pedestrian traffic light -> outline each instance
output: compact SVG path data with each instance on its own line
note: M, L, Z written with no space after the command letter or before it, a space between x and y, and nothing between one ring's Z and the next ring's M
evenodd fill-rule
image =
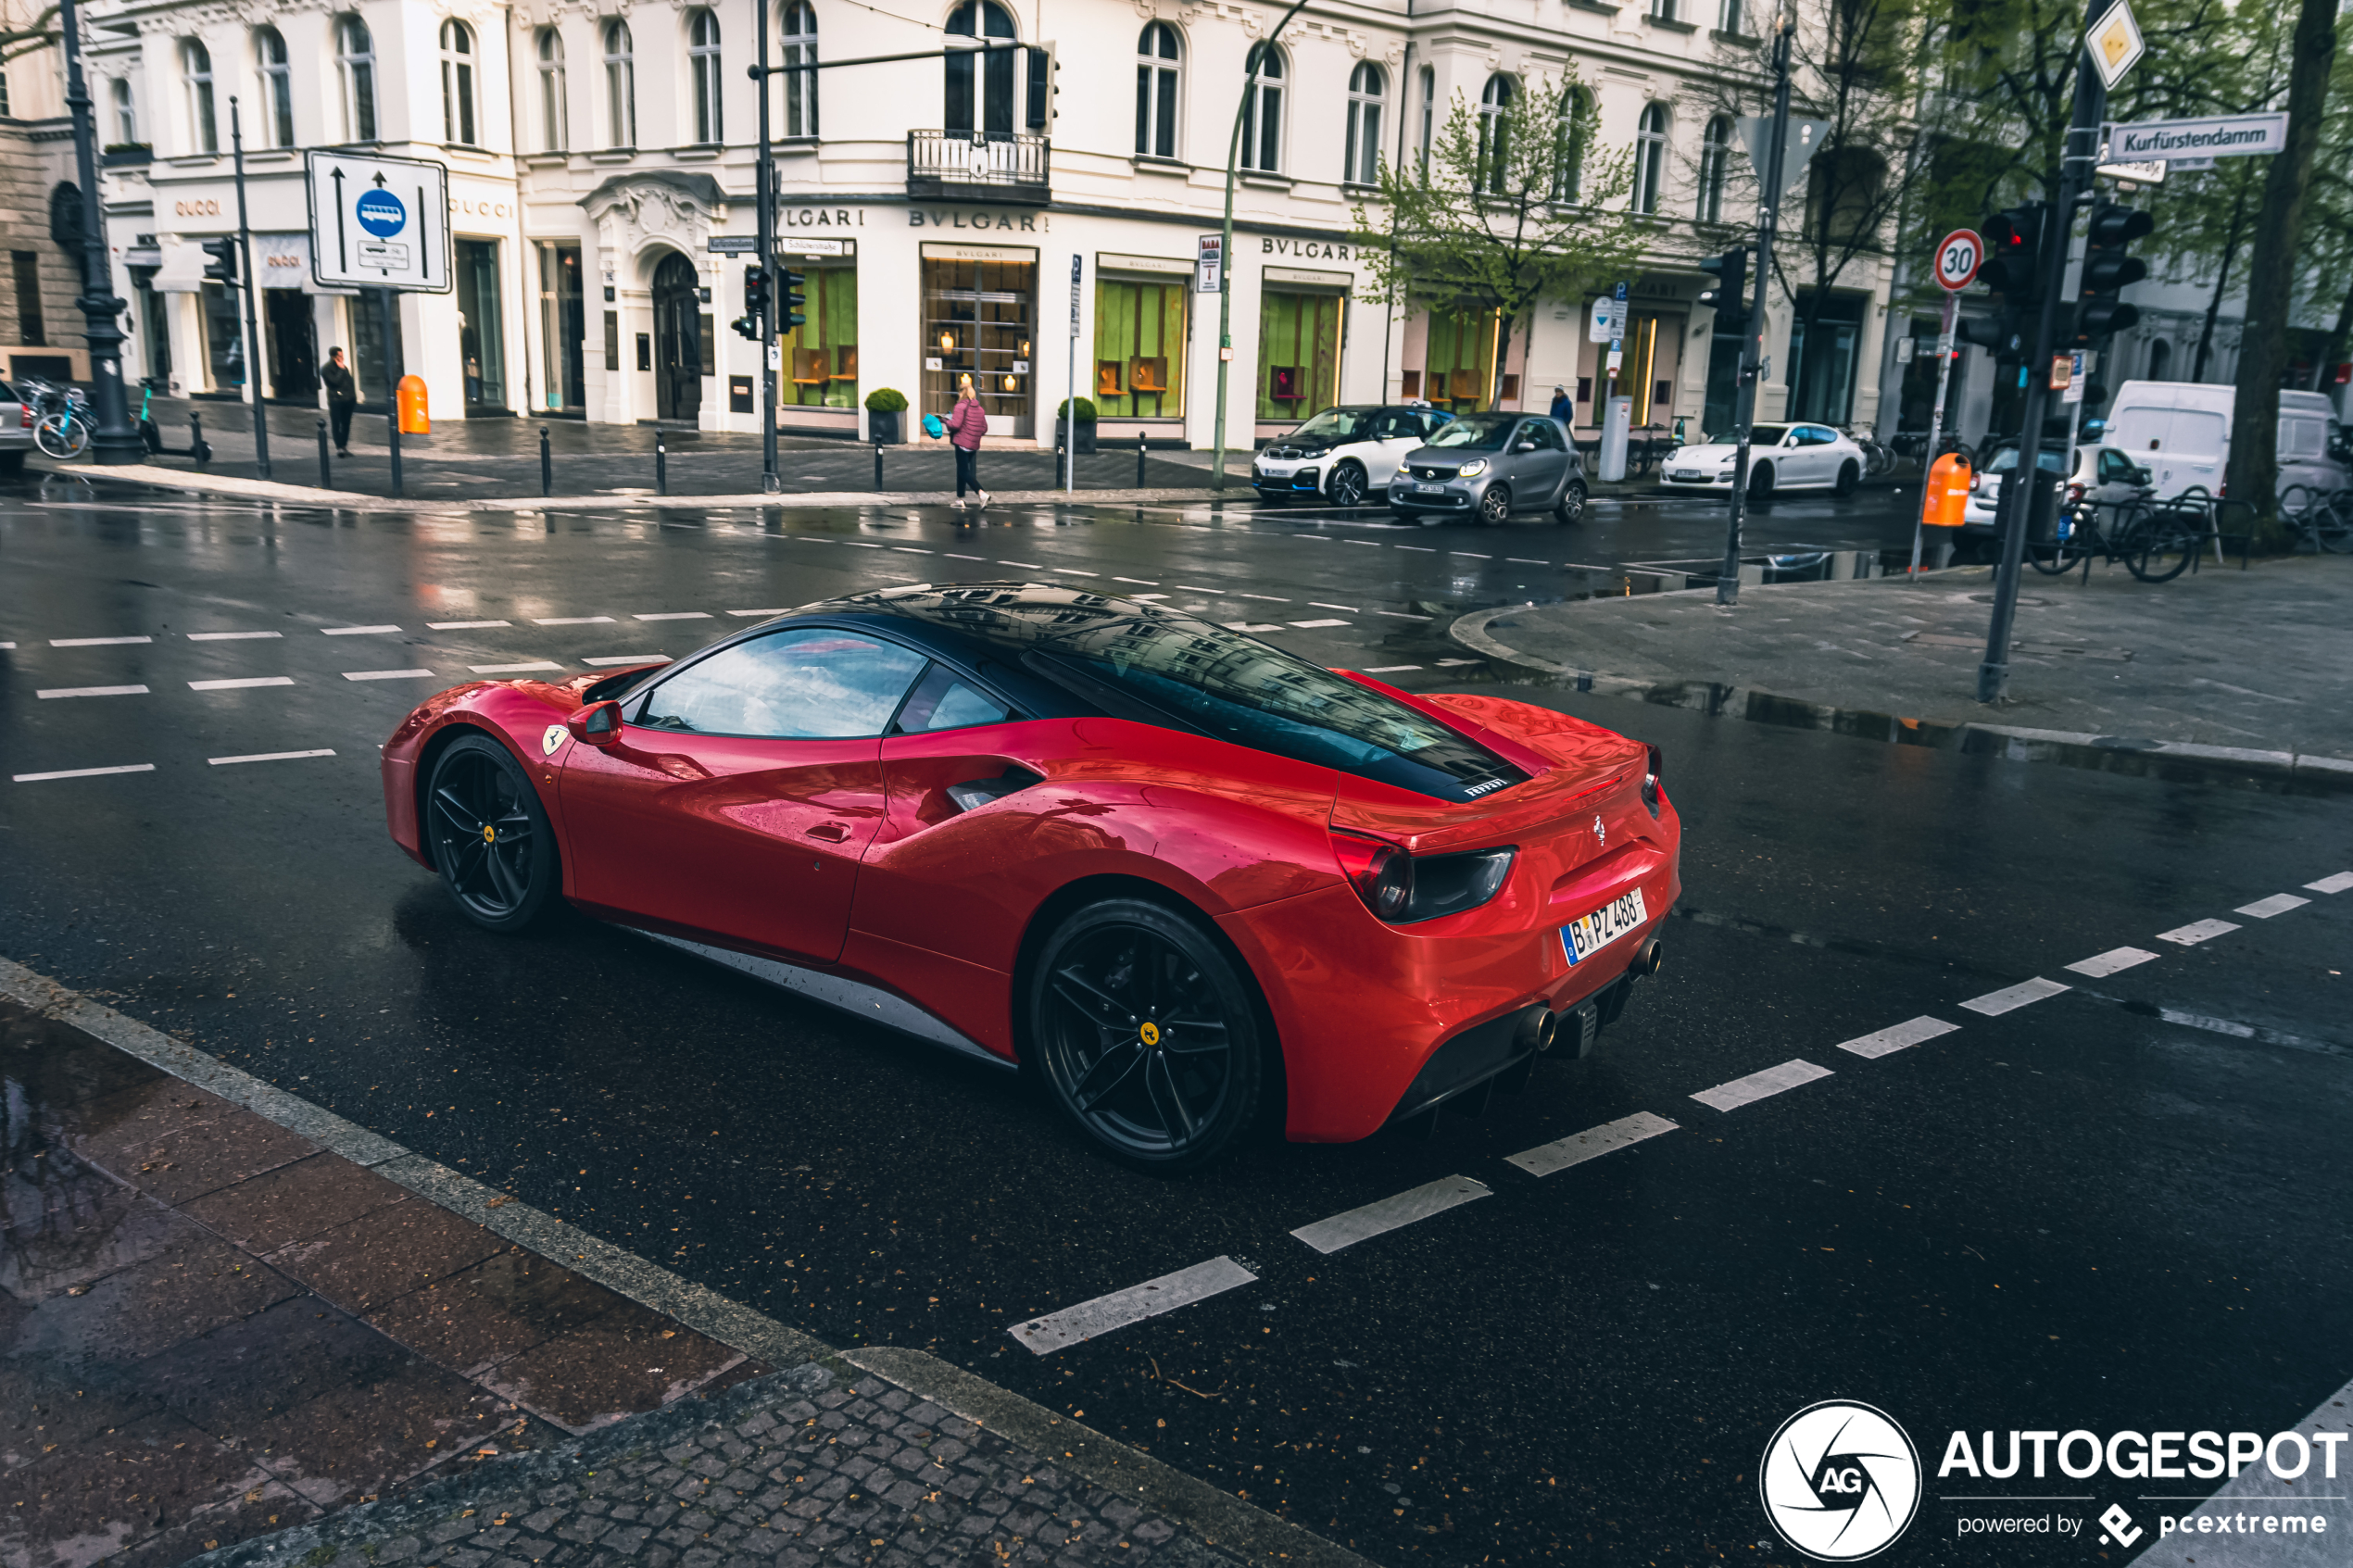
M746 339L756 342L763 340L770 301L770 275L766 269L757 264L746 267L744 274L744 315L731 323L734 331Z
M1700 259L1699 270L1715 275L1718 282L1698 296L1700 303L1713 306L1716 311L1715 332L1718 335L1744 336L1748 326L1750 311L1747 296L1748 248L1736 246L1721 255Z
M806 323L805 310L806 299L804 289L806 279L804 274L787 270L778 273L782 290L779 331L788 332Z
M225 237L203 242L200 247L208 259L204 269L205 277L232 287L237 284L239 278L236 240L233 237Z
M2102 201L2091 209L2081 283L2075 336L2079 342L2103 339L2135 324L2140 314L2136 307L2116 298L2121 288L2146 278L2148 270L2145 260L2126 254L2126 245L2151 233L2155 219L2149 211Z
M2044 262L2044 247L2049 207L2045 202L2029 202L2000 212L1988 220L1983 233L1988 254L1978 276L1990 288L2018 305L2031 305L2040 301L2047 273Z

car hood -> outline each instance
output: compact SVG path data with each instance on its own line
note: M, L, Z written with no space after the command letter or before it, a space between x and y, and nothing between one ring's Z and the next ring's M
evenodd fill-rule
M1730 443L1708 443L1684 446L1670 454L1667 459L1669 464L1705 464L1734 458L1738 448Z
M1404 464L1459 465L1476 458L1492 461L1504 454L1501 451L1459 447L1436 448L1425 445L1414 448L1402 459Z

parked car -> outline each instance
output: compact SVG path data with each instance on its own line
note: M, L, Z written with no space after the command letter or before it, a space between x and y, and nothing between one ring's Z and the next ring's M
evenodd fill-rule
M2235 414L2235 387L2222 384L2137 381L2123 383L2109 403L2101 444L2122 450L2153 470L2154 495L2162 499L2198 486L2218 496L2222 495ZM2345 460L2346 434L2327 396L2313 392L2284 391L2280 395L2277 490L2299 484L2322 492L2353 486L2353 468Z
M1449 516L1474 517L1484 524L1501 525L1516 511L1551 510L1560 524L1579 521L1589 494L1584 464L1563 422L1546 416L1490 412L1459 416L1405 458L1387 493L1393 515L1434 526Z
M1264 498L1281 500L1296 495L1326 498L1338 506L1359 507L1386 490L1403 459L1453 417L1427 405L1340 406L1321 411L1290 433L1270 444L1253 461L1252 485Z
M14 475L22 470L26 456L35 448L33 427L37 417L30 401L12 384L0 382L0 476Z
M1749 494L1758 500L1781 491L1826 488L1842 496L1853 493L1865 470L1868 454L1851 439L1826 425L1802 422L1787 424L1757 424L1752 427ZM1734 481L1738 445L1729 438L1680 448L1667 458L1662 480L1668 485L1682 487L1709 487L1729 492Z
M2063 448L2046 445L2038 452L2037 467L2053 477L2053 483L2082 487L2092 501L2113 506L2147 494L2152 483L2151 470L2122 451L2103 445L2077 445L2072 464L2063 470ZM2013 441L1995 446L1973 476L1960 532L1964 538L1991 538L1996 535L1997 507L2004 483L2017 467L2020 450Z

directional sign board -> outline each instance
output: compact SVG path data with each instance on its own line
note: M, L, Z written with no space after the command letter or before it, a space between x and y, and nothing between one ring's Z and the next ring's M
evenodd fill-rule
M452 288L447 169L436 162L312 150L306 154L313 278L322 287L376 286L412 292L447 293Z
M1946 291L1957 291L1966 288L1975 277L1984 258L1984 245L1980 235L1972 230L1959 229L1948 234L1938 245L1935 260L1936 281Z

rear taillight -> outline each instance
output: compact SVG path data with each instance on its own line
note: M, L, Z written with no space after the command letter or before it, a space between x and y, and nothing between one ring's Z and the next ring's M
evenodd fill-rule
M1509 847L1416 858L1394 844L1353 834L1335 833L1331 838L1341 871L1368 909L1383 922L1401 924L1425 921L1478 907L1493 898L1503 886L1516 851Z
M34 411L31 405L20 405L20 426L27 428L31 428L35 424Z
M1662 797L1663 752L1656 744L1648 744L1646 747L1647 754L1646 771L1641 788L1641 799L1655 820L1660 815Z

